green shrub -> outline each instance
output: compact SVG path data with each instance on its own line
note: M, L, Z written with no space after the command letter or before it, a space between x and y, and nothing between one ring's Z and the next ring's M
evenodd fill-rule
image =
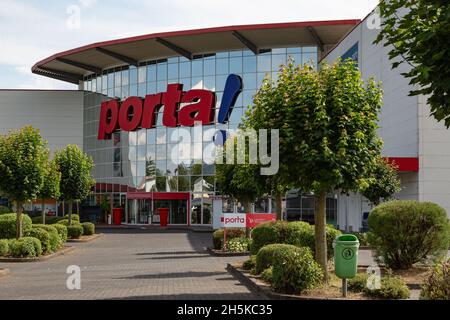
M244 261L243 265L243 269L246 270L252 270L256 265L256 256L250 256L250 258L248 260Z
M0 239L12 239L16 237L16 226L17 216L14 212L10 214L4 214L0 215ZM24 234L31 229L32 223L31 219L27 214L22 214L22 229Z
M11 209L5 206L0 206L0 215L11 213L14 212Z
M75 221L80 222L80 218L78 214L72 214L71 217L72 222L74 222ZM67 213L65 216L64 214L64 219L67 219L67 221L69 217Z
M0 256L4 256L8 255L9 251L8 239L0 239Z
M74 239L78 239L82 234L83 236L83 228L81 224L74 224L70 226L67 226L68 236L69 238Z
M273 279L272 286L276 291L286 293L300 293L306 290L318 287L323 282L323 272L321 268L314 260L311 250L306 247L294 247L279 249L275 255L273 267Z
M36 238L32 237L24 237L18 240L14 239L9 240L9 245L10 255L13 257L39 257L42 253L42 249L40 241Z
M272 283L273 279L273 267L270 267L266 269L261 273L261 278L265 281L271 283Z
M430 300L450 300L450 259L436 264L432 272L428 278L423 284L420 296L421 299Z
M368 223L370 230L368 234L368 241L375 251L378 259L392 269L409 269L414 263L424 262L429 258L436 259L445 256L448 249L450 238L450 224L445 210L438 205L430 202L406 201L391 201L378 206L371 211L368 218Z
M66 242L67 240L68 235L67 226L57 223L56 223L52 225L57 231L62 242L62 244Z
M249 249L250 240L246 238L233 238L227 241L227 243L226 250L229 252L247 252Z
M83 231L83 235L91 235L95 234L95 225L93 223L89 222L84 222L83 224L82 222Z
M274 260L277 253L280 250L292 248L292 245L286 244L270 244L261 248L258 252L256 256L255 263L255 274L259 274L271 266L273 266Z
M213 234L213 243L214 249L219 250L223 248L224 229L217 229ZM227 240L235 238L240 238L245 236L245 229L239 228L227 228Z
M348 279L348 290L354 292L363 292L367 287L367 281L369 276L368 273L358 273L354 278L350 279Z
M276 226L284 222L279 221L274 222L267 222L259 225L253 229L251 234L252 238L251 253L252 255L256 255L261 248L269 244L282 243L279 230L283 228Z
M363 292L367 295L383 299L408 299L410 294L409 290L402 278L398 276L389 275L381 278L381 288L377 289L370 289L366 287Z
M305 222L291 222L277 221L275 222L270 222L262 224L254 228L252 232L252 238L253 242L251 248L251 253L256 255L259 249L268 244L281 243L289 244L301 247L308 247L315 253L315 231L313 226ZM328 259L332 258L334 254L334 250L332 244L334 240L341 232L330 225L327 225L326 229L327 235L327 253Z
M53 252L57 251L62 245L63 241L58 232L56 228L52 225L48 225L36 224L38 225L33 225L33 228L39 228L44 230L48 232L50 237L50 251Z
M368 246L369 244L367 238L367 233L353 232L348 233L351 234L355 235L358 239L360 246Z
M40 241L42 250L44 254L50 253L52 252L49 232L41 228L36 228L34 227L26 233L27 237L32 237L37 239Z

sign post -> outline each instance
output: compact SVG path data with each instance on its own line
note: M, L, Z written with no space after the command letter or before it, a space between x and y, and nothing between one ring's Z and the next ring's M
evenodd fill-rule
M246 214L238 214L232 213L228 214L228 213L223 215L224 240L223 246L223 250L226 251L227 232L227 228L246 228L247 222Z

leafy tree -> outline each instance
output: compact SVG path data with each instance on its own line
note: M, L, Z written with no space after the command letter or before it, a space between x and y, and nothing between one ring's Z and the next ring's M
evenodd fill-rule
M49 161L48 156L48 152L47 155L47 162L45 167L43 184L39 192L37 197L41 199L42 209L42 223L45 224L45 212L44 208L45 204L45 199L58 199L60 195L60 186L61 174L57 165L54 159Z
M68 215L69 225L71 225L71 216L73 208L73 201L80 201L86 198L90 193L95 181L91 175L91 171L94 165L92 159L82 152L78 146L74 145L69 145L64 149L57 152L55 156L55 161L61 173L60 191L62 200L69 202L69 211Z
M401 183L397 172L397 168L395 165L388 163L384 158L378 157L376 165L372 169L368 183L368 187L367 187L362 191L362 195L368 199L376 207L380 202L382 200L386 201L392 199L393 195L401 190Z
M10 200L15 201L17 210L16 239L22 238L22 221L23 203L32 200L36 198L44 182L45 170L48 152L47 144L41 137L39 130L30 126L26 126L19 130L13 130L6 136L0 136L0 189Z
M448 0L391 0L387 1L381 1L379 6L382 19L382 29L375 43L384 42L384 46L392 45L393 47L389 54L390 59L395 59L393 69L404 63L408 63L411 70L403 75L411 79L410 84L419 85L419 89L411 91L411 96L420 94L429 95L428 102L431 108L432 115L439 121L443 120L448 129L450 125L450 49L449 45L450 37L450 6Z
M234 148L234 159L233 163L226 163L225 159L221 159L216 165L216 176L219 186L223 193L230 196L236 200L242 203L246 212L251 212L251 204L255 199L265 193L265 185L259 170L259 166L255 164L249 164L248 157L248 148L246 151L246 160L244 164L237 164L237 157L238 149L236 137L227 139L223 153L225 157L227 147L228 148ZM219 152L219 157L223 155Z
M280 184L314 192L316 197L315 228L316 260L326 272L327 262L326 231L326 193L339 189L345 191L360 191L368 186L368 174L376 164L376 160L379 156L382 143L376 135L378 115L382 102L382 93L378 85L371 79L365 85L353 61L348 60L343 62L339 61L332 65L323 64L318 72L308 65L296 67L291 63L281 69L276 83L266 79L255 97L249 123L253 128L279 129L280 168L277 179Z

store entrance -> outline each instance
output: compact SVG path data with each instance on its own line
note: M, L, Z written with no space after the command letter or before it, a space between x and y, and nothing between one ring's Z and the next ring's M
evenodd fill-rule
M150 192L148 193L128 193L127 195L128 203L126 215L126 222L129 224L147 224L160 225L159 208L169 208L168 224L173 225L188 225L189 205L189 194L179 193L156 193Z

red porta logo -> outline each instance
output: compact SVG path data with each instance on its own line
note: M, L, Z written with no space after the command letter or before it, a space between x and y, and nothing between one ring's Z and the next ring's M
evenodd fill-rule
M244 218L240 217L226 217L225 220L225 225L230 224L245 224L246 222Z
M143 99L139 97L130 97L121 102L117 99L106 101L101 104L100 119L98 134L98 140L110 140L112 133L119 129L123 131L134 131L140 128L144 128L149 129L155 126L156 118L156 114L163 105L164 107L163 117L162 121L163 125L168 127L185 126L193 126L195 122L199 122L203 125L212 124L214 117L214 107L216 102L216 98L213 92L206 90L195 89L184 92L182 84L168 84L166 92L148 95Z

